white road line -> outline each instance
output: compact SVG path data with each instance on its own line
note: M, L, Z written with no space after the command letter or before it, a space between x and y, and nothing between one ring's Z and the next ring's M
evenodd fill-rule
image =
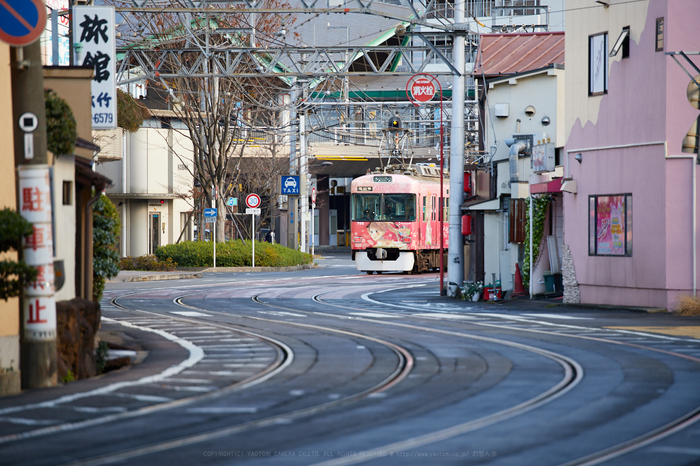
M479 320L472 316L458 314L440 313L426 313L412 314L413 316L422 317L430 317L450 319Z
M240 414L257 413L258 409L254 407L205 407L203 408L191 408L186 411L189 413L201 413L205 414L210 413L216 414L221 413Z
M351 315L355 315L364 317L385 318L402 318L405 316L394 314L384 314L365 312L352 312L348 314Z
M133 381L119 382L108 385L89 391L68 395L49 401L0 409L0 415L8 413L40 408L52 408L61 404L72 402L78 399L95 396L111 394L116 391L124 388L145 385L162 381L173 375L177 374L201 361L204 356L204 351L199 347L188 341L166 332L159 330L139 326L125 322L118 322L114 320L103 316L103 321L118 323L124 326L158 334L163 337L178 344L189 351L189 357L185 360L168 368L161 373L146 377Z
M92 413L115 412L126 412L128 408L115 406L109 407L98 408L92 407L85 407L75 406L71 408L77 412Z
M519 314L523 316L536 317L547 318L567 320L593 320L592 318L584 317L571 316L558 314L549 314L542 313L538 314Z
M0 417L0 422L6 422L14 424L29 425L52 425L60 422L57 420L39 420L22 418L10 417Z
M210 316L212 315L194 311L170 311L171 314L175 314L188 317L212 317Z

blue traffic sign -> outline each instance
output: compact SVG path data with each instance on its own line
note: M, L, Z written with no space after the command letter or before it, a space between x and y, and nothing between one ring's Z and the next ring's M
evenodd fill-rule
M38 39L45 28L47 15L46 12L46 6L42 0L5 0L0 2L0 40L10 45L18 47L28 45Z
M215 208L205 208L204 211L204 216L207 217L217 217L217 209Z
M281 194L286 195L300 195L300 176L281 176Z

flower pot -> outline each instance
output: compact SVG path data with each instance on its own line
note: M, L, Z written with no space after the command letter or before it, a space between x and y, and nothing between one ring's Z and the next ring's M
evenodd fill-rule
M481 293L477 292L472 296L472 301L476 302L480 300L480 294Z

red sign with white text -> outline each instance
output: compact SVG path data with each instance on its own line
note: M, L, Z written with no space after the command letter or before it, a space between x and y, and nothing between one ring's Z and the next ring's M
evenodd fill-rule
M434 97L435 93L435 85L428 79L422 78L413 82L410 89L412 95L414 99L420 102L428 102Z

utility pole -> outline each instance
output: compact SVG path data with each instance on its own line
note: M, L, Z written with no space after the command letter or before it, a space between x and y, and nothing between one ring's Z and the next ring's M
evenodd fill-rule
M461 205L463 201L464 183L464 156L465 136L464 113L465 67L465 38L466 32L463 27L465 18L465 0L455 0L455 30L453 52L455 73L453 79L451 141L450 164L450 194L451 200L449 207L448 281L447 294L452 297L456 296L464 280L464 255L463 236L461 230Z
M22 216L33 224L34 233L22 241L22 255L25 262L38 270L37 280L25 287L21 302L22 315L20 321L20 358L21 384L23 389L56 386L57 379L56 309L54 289L52 212L47 145L45 104L40 42L35 40L32 44L11 48L11 67L15 154L15 162L19 179L18 210Z

